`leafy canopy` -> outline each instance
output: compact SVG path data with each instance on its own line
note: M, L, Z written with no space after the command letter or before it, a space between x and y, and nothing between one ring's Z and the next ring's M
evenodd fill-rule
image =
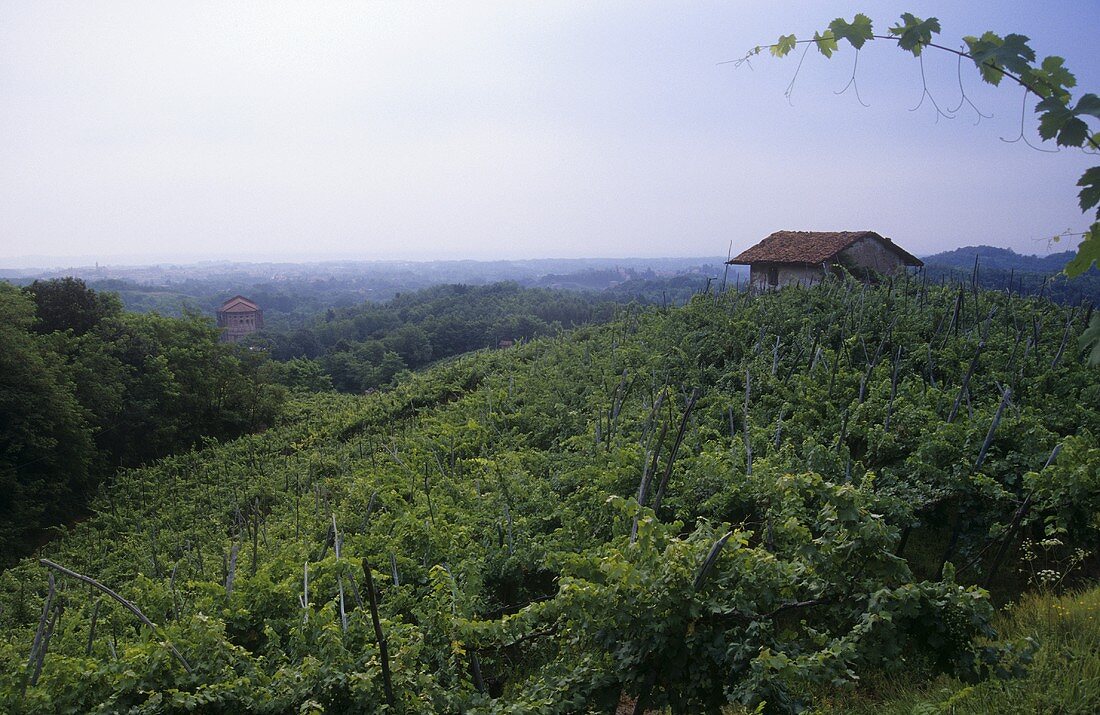
M909 13L902 13L902 23L890 28L890 33L898 37L898 44L901 49L911 51L915 56L919 56L923 47L931 44L932 34L940 34L940 25L937 18L930 18L924 21Z

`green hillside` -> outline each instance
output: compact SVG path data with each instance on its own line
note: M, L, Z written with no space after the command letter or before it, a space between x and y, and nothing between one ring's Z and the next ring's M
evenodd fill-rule
M1063 270L1076 254L1071 250L1045 256L1021 255L1010 249L984 245L963 247L924 257L926 279L933 282L974 283L983 288L1046 297L1063 304L1100 303L1100 269L1092 268L1073 278L1068 277Z
M774 713L878 697L859 683L970 683L1019 677L1040 644L996 633L997 606L1028 591L1060 592L1095 577L1100 501L1100 371L1085 366L1076 345L1087 311L1034 298L924 286L913 281L874 288L839 282L763 295L701 295L681 309L626 310L616 321L500 351L467 356L407 377L392 389L366 396L301 395L271 429L122 472L104 490L92 515L42 548L39 557L96 580L139 608L153 628L102 591L31 558L0 575L0 710L7 712L316 712L571 713L647 707L715 714L732 705Z

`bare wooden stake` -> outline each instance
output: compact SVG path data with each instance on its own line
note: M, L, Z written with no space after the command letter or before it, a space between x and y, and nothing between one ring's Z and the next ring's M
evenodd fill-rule
M891 382L891 390L884 423L884 431L888 431L892 415L895 400L897 392L898 372L902 349L900 344L896 351L893 367Z
M476 651L470 650L471 660L470 665L475 687L480 693L485 693L487 690L481 671L480 662Z
M363 531L365 531L369 528L370 520L374 507L376 498L378 493L374 490L369 499L363 521Z
M87 642L85 651L87 656L91 656L95 635L99 611L102 604L102 599L97 599L93 609Z
M946 421L951 424L956 417L963 400L968 390L969 384L976 368L980 357L985 347L985 342L984 338L979 341L977 348L967 371L964 376L952 408Z
M694 407L701 393L700 388L694 388L684 412L677 435L667 461L664 474L659 484L654 500L653 508L655 512L659 509L672 471L674 462L684 438L687 425Z
M93 578L85 576L46 559L40 559L39 564L81 581L98 589L115 600L137 617L140 621L152 629L156 635L161 635L157 626L145 616L143 612L135 605L108 587ZM192 669L181 653L169 642L165 640L166 645L172 654L180 663L189 675L193 673Z
M54 605L53 612L39 648L30 681L30 686L36 686L42 670L50 641L63 610L62 600L58 600Z
M392 684L387 642L382 629L380 621L376 594L370 565L365 557L362 562L362 566L365 576L368 593L369 604L375 636L379 647L384 691L387 703L391 711L395 708L395 699Z
M358 608L363 607L363 602L355 579L352 573L349 571L347 575L349 587L351 588L352 596Z
M1075 309L1071 307L1067 318L1062 340L1059 348L1051 364L1052 369L1056 368L1062 359L1070 333L1070 330L1073 323Z
M172 597L173 609L173 619L178 621L179 615L178 594L175 584L176 576L180 561L176 561L171 572L169 585ZM96 609L98 613L99 602L97 600ZM94 630L94 616L93 618L93 632Z
M513 523L513 521L508 504L507 498L503 503L503 510L507 525L507 538L509 555L514 555Z
M433 527L436 526L436 521L433 503L431 497L431 488L429 478L426 470L423 479L426 498L429 508L430 517Z
M845 334L845 326L841 325L840 340L837 348L834 354L834 358L832 362L828 394L829 398L832 398L833 392L835 385L841 355L841 351L845 346L846 335ZM746 386L749 384L746 381ZM746 370L746 375L748 374Z
M239 541L234 541L231 547L225 585L227 598L232 594L235 578L235 574L240 545Z
M42 645L46 632L49 627L50 615L56 593L55 580L52 572L48 572L48 591L46 599L43 606L43 610L33 639L28 661L28 669L33 669L38 659L38 653ZM35 684L36 677L31 684Z
M338 578L339 612L342 632L347 633L347 618L345 606L343 579L341 574ZM335 516L333 513L332 518L332 527L334 535L334 546L336 557L338 572L341 567L341 550L342 538L337 529Z
M717 540L712 546L704 560L696 577L693 584L693 591L698 591L704 584L708 575L726 543L733 534L733 531L729 531Z
M751 386L751 379L749 370L746 366L745 377L745 388L743 414L743 429L742 431L744 443L746 459L746 476L752 476L752 453L750 431L750 419L749 410Z
M309 605L309 574L308 561L305 561L303 569L303 593L300 597L300 602L303 609L303 622L304 624L308 623L310 606Z
M964 296L964 290L960 287L958 291L953 310L951 323L949 331L953 330L957 339L961 312L963 306Z
M251 533L251 552L250 575L255 576L257 571L258 557L258 539L260 528L259 497L254 500L250 513L247 525Z
M1011 387L1005 387L1002 398L993 418L973 469L977 471L983 464L992 441L1000 422L1005 408L1009 402L1012 394Z

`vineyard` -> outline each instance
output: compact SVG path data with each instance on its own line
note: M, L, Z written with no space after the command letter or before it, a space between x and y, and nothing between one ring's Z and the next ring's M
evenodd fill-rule
M121 472L103 488L90 517L61 532L35 556L0 574L0 710L13 713L314 712L566 713L656 710L719 713L730 707L792 713L879 676L1010 679L1024 672L1039 643L997 635L997 608L1028 591L1060 592L1096 576L1100 519L1100 370L1085 365L1077 343L1092 310L959 286L932 286L912 277L874 288L846 280L765 294L704 294L675 309L622 308L613 323L447 361L372 395L302 394L271 429Z

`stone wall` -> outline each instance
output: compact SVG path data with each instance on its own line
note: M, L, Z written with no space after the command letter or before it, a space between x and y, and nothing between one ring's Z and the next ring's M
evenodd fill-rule
M750 266L750 284L757 289L778 288L794 284L807 286L820 282L823 278L823 272L820 266L809 266L794 264L767 264L757 263ZM771 285L769 279L769 271L774 269L777 274L777 285Z
M849 268L858 267L865 270L869 269L884 275L890 275L904 268L904 264L900 256L880 242L869 238L862 238L840 252L838 257L840 263Z
M262 327L262 311L237 312L218 312L217 317L218 327L222 328L221 339L225 342L236 342L245 336L256 331Z

